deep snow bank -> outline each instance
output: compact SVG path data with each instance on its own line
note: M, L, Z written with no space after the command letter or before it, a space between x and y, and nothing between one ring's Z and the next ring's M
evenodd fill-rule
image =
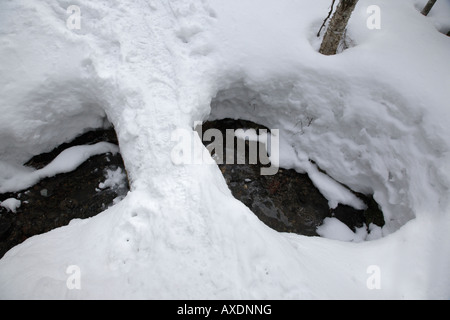
M0 107L6 116L0 127L0 153L2 162L9 167L21 165L29 156L47 150L90 127L102 126L106 115L116 128L122 153L131 182L132 192L120 203L92 219L72 222L69 226L30 239L8 252L0 262L0 296L4 298L402 298L448 298L450 294L448 232L450 225L448 195L450 183L447 100L450 69L446 60L450 42L408 1L376 1L382 10L382 30L366 29L367 6L375 3L361 0L348 27L356 46L335 57L323 57L314 50L312 37L327 11L328 1L199 1L134 1L129 3L105 1L46 1L38 4L21 1L2 3L1 12L15 12L19 17L3 20L0 55L5 58L0 67L7 76L1 79ZM192 129L194 121L227 116L246 118L281 131L281 165L312 173L311 160L338 181L360 192L374 193L387 218L383 239L358 244L277 233L263 225L245 206L232 197L216 165L175 165L171 160L171 133L177 128ZM77 4L83 13L81 30L66 29L67 6ZM68 266L77 265L81 271L81 290L71 290L66 286ZM373 290L367 282L373 269L381 272L381 288Z

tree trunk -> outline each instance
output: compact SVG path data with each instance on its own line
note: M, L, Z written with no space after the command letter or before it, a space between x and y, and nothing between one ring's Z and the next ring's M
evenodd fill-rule
M429 13L436 2L438 0L429 0L425 7L424 8L421 13L425 16L429 15L427 14Z
M320 48L319 52L325 55L332 55L336 54L339 45L342 39L349 20L353 11L357 4L358 0L341 0L331 20L326 32Z

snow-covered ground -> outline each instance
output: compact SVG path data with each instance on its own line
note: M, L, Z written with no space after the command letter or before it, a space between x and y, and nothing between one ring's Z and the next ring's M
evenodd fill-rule
M29 239L8 252L0 261L0 298L137 298L240 299L391 298L450 299L450 206L449 199L450 177L450 93L449 38L438 31L449 27L450 1L439 0L428 18L419 13L426 0L360 0L350 21L347 34L353 46L334 57L317 54L318 39L314 37L331 5L329 0L152 0L121 1L55 0L32 1L3 1L0 6L0 181L12 181L26 169L21 165L33 155L45 152L87 130L113 123L117 133L132 190L124 200L92 219L71 221L70 225ZM323 232L341 240L278 233L264 225L245 205L233 198L217 165L175 164L171 158L173 132L178 129L192 130L195 122L222 117L243 118L280 131L280 166L316 175L316 184L328 194L331 206L347 197L315 167L358 192L372 193L384 211L386 226L372 234L371 241L340 241L360 239L330 220ZM378 5L381 15L381 30L367 28L368 6ZM65 11L73 4L81 11L80 29L71 30L66 23L73 13ZM75 276L79 287L70 285Z

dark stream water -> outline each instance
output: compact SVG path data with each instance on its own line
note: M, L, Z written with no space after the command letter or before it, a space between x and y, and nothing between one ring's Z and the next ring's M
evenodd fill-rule
M0 206L0 258L10 249L33 235L44 233L61 226L67 225L72 219L79 218L83 219L91 217L101 212L114 203L114 199L125 195L129 189L127 179L124 179L124 185L116 188L99 188L99 185L105 181L108 171L125 170L121 155L104 154L91 157L74 171L57 175L53 177L44 179L29 189L14 193L0 194L0 201L10 198L16 198L22 202L16 213L10 212ZM77 138L71 142L60 146L51 152L36 156L26 163L26 165L39 169L51 162L60 152L71 146L89 144L105 141L117 144L117 140L114 130L100 130L89 132Z
M29 189L14 193L0 194L0 202L10 198L15 198L21 201L21 205L14 214L0 206L0 258L10 249L33 235L44 233L67 224L73 219L91 217L101 212L125 195L130 190L125 176L125 182L118 188L98 188L106 179L107 172L120 170L126 173L123 161L120 155L104 154L92 157L72 172L45 179ZM328 202L313 184L307 175L280 168L277 174L265 176L260 174L261 163L248 164L248 156L246 164L220 164L219 166L233 195L251 209L258 218L273 229L282 232L290 232L310 236L317 236L316 229L322 222L324 218L334 216L341 220L353 230L371 222L381 226L384 224L383 216L372 196L357 194L368 206L368 210L359 210L346 206L340 205L334 210L329 209ZM117 143L116 132L112 129L92 131L80 136L70 143L63 144L51 152L32 157L25 165L39 169L51 162L60 152L71 146L96 143L102 141ZM203 132L213 127L225 133L225 129L251 128L258 129L268 129L247 121L226 119L203 124Z
M328 201L313 184L307 174L301 174L292 169L288 170L280 168L275 175L261 175L261 167L269 167L270 164L263 165L259 160L257 164L249 164L249 143L247 140L245 153L246 165L232 164L218 164L234 197L244 203L259 219L272 228L280 232L287 232L310 236L317 236L316 230L326 217L336 217L354 231L358 228L374 223L380 226L384 225L384 219L381 211L371 195L355 194L368 205L366 210L358 210L346 205L341 204L336 208L331 210L328 205ZM202 127L202 134L212 128L220 130L225 138L227 129L255 129L258 134L260 130L270 131L265 127L249 121L240 120L225 119L204 123ZM238 151L235 146L234 153L236 159ZM264 144L259 144L259 148L265 148ZM226 159L226 150L224 146L223 152ZM237 137L233 145L237 146Z

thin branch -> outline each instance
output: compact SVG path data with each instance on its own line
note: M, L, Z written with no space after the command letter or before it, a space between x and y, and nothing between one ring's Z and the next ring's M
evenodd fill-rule
M429 13L436 2L438 0L429 0L424 8L421 13L425 16L429 15L427 14Z
M332 13L334 9L334 5L336 0L332 0L331 8L329 13L328 15L323 22L323 23L319 30L317 34L317 37L321 37L320 36L321 31L332 14Z

